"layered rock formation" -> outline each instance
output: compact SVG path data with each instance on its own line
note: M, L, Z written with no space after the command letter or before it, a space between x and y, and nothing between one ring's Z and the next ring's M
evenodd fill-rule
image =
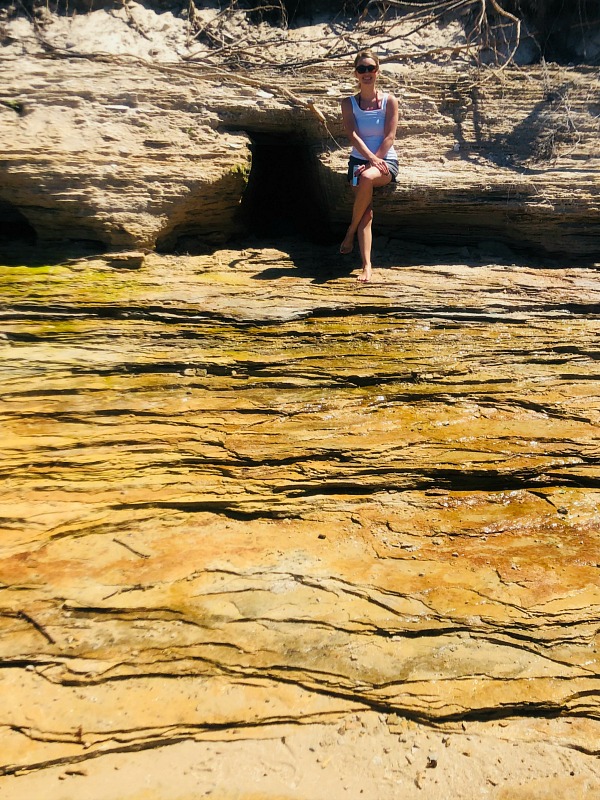
M3 157L2 197L23 215L41 240L89 239L114 248L153 247L162 239L166 239L194 213L194 230L212 243L233 230L232 216L244 187L249 155L245 137L217 134L218 118L197 103L198 92L189 86L183 95L167 73L148 81L148 73L123 81L123 68L90 63L55 63L50 74L45 61L21 62L17 78L13 62L4 63L3 85L12 87L11 99L2 107Z
M542 67L477 72L460 63L386 67L385 86L400 96L399 183L377 194L374 282L359 287L350 273L356 262L317 242L339 234L347 223L351 197L343 175L347 149L339 119L339 99L353 90L345 69L322 67L284 73L153 63L113 54L62 57L38 44L20 56L0 59L0 236L37 242L0 255L0 346L4 366L0 568L0 797L12 800L132 800L393 798L523 800L600 797L598 618L600 603L597 310L598 196L598 74L586 68ZM74 259L73 240L84 240L109 253ZM521 263L506 246L536 255Z
M297 246L292 250L218 250L212 257L150 257L138 272L114 270L100 260L41 268L11 266L2 269L3 362L5 366L2 519L2 789L25 797L38 771L66 778L102 769L105 757L192 740L294 736L294 725L350 724L350 715L376 709L396 749L411 741L406 718L441 726L447 737L482 736L570 748L580 784L592 790L600 687L597 639L600 563L596 319L599 291L593 272L583 269L548 270L481 264L402 264L398 252L359 293L329 249ZM495 770L486 767L482 784L465 782L460 797L502 796ZM405 797L417 796L427 782L402 756ZM525 715L534 721L528 733L513 718ZM324 798L322 788L289 795ZM121 786L98 797L128 797ZM485 720L503 718L508 731ZM119 768L135 769L132 755Z
M264 73L259 77L182 65L157 65L108 56L102 58L55 60L25 58L0 62L2 80L0 194L5 219L17 216L41 242L59 238L91 240L108 249L138 248L172 250L191 237L210 245L255 228L265 217L287 215L284 225L323 238L338 236L347 219L350 196L343 177L347 153L339 118L339 99L353 90L346 71L321 69L293 78ZM487 239L545 254L581 257L594 263L599 250L597 124L599 78L593 68L536 67L492 73L464 69L390 66L385 83L401 97L401 115L397 138L401 167L397 186L379 193L376 218L381 231L398 238L471 244ZM242 202L249 175L252 188L251 201Z

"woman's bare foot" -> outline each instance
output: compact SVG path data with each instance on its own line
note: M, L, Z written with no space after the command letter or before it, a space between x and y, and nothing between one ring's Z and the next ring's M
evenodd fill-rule
M354 243L354 235L349 236L347 233L340 246L339 251L342 254L348 254L352 252Z
M370 265L365 265L363 269L359 276L357 277L357 281L365 283L370 281L372 276L372 269Z

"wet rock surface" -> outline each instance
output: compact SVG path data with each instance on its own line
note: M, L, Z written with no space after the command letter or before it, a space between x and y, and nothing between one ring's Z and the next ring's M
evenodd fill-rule
M363 728L382 741L378 791L404 785L404 796L435 796L436 766L480 756L480 741L521 743L523 758L550 764L552 747L577 774L570 789L595 798L600 675L598 661L600 478L598 455L598 288L595 271L567 265L547 267L459 258L459 253L400 251L381 243L374 282L361 287L334 250L289 241L270 248L223 249L207 256L146 256L134 271L101 259L1 268L3 399L0 592L2 636L1 792L8 797L36 789L36 781L85 778L130 753L169 745L189 765L208 740L231 740L223 759L253 786L262 785L236 758L233 741L265 739L264 763L282 764L280 737L301 749L303 730L323 731L323 783L310 787L282 771L263 796L322 797L332 791L333 745L355 741ZM532 767L529 790L507 784L503 766L486 767L483 756L471 791L464 784L461 797L545 797L567 778ZM94 797L136 797L141 785L130 773L130 795L106 785ZM429 750L415 754L414 730L431 726ZM182 798L189 784L182 780L155 796ZM260 796L242 791L232 779L231 797ZM461 754L448 759L448 735Z

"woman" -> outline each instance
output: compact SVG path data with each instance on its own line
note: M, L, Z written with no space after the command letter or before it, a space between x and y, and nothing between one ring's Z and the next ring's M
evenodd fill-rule
M372 272L371 257L373 212L372 207L373 189L394 181L398 173L398 158L393 146L398 119L398 101L393 95L380 92L376 85L380 65L379 58L370 50L364 50L357 55L354 62L355 73L360 89L357 95L343 99L341 106L344 127L352 147L348 169L348 179L351 183L353 176L357 176L358 184L352 186L355 196L352 215L352 219L340 248L342 254L351 253L355 236L357 236L362 260L362 271L357 280L363 282L370 281Z

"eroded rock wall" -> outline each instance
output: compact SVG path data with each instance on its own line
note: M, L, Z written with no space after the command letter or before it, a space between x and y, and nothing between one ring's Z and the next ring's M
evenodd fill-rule
M0 108L3 138L0 195L27 218L40 240L91 239L113 249L136 247L153 249L159 241L168 242L191 225L195 234L214 244L236 229L234 218L250 167L248 141L245 135L218 133L219 118L204 101L205 94L200 87L164 72L77 61L52 61L52 70L44 60L22 61L17 72L14 63L2 63L3 85L10 88L10 97Z
M261 82L229 73L210 74L196 68L106 61L22 59L17 72L14 62L1 62L3 85L0 178L0 198L23 214L41 240L82 238L98 241L109 249L175 247L180 236L191 235L213 244L241 231L240 204L252 164L251 137L258 133L292 137L305 144L315 167L306 176L312 187L290 185L290 191L322 198L321 216L332 236L344 228L351 198L343 176L347 152L339 117L339 99L353 90L344 74L319 71L302 78L263 77ZM401 168L397 185L379 192L376 209L378 227L394 237L470 243L489 238L546 253L579 256L593 260L600 249L598 221L598 76L588 69L545 68L480 76L473 71L458 77L446 69L399 69L387 75L386 85L400 96L401 111L397 142ZM308 107L313 100L327 121L325 127Z
M555 66L483 76L472 73L453 80L448 70L424 69L398 75L395 90L400 98L400 119L396 146L400 157L400 173L396 186L380 190L376 203L376 218L381 229L395 236L416 238L420 241L466 243L489 239L534 252L556 255L578 255L594 260L600 252L598 154L597 112L600 86L596 71L568 70ZM332 217L341 227L349 212L331 172L344 169L345 152L337 151L323 156L322 179Z

